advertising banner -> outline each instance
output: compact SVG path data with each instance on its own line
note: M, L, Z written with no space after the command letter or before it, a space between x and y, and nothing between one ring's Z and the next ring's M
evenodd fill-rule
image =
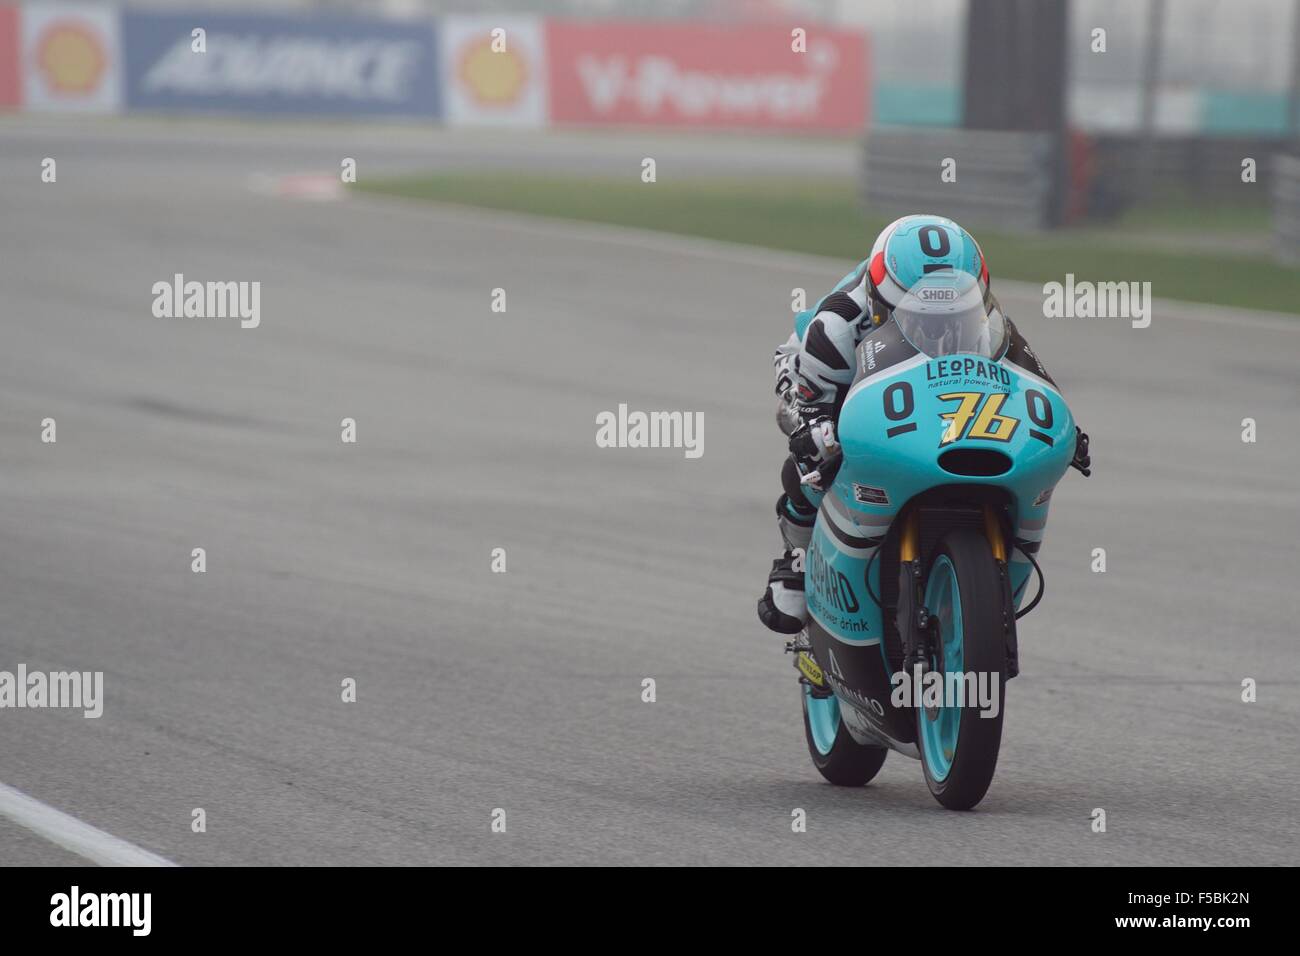
M811 25L806 30L801 53L790 29L780 26L650 22L549 20L546 25L551 121L558 123L805 129L851 132L864 127L869 99L866 37L862 33Z
M17 7L9 4L0 4L0 109L14 108L21 104L21 45L19 11Z
M449 16L440 21L440 62L445 118L449 123L463 125L541 126L547 119L545 34L540 18L519 16Z
M429 21L400 21L326 16L310 18L196 13L158 14L127 11L123 15L126 61L126 102L129 109L169 111L374 116L437 117L439 110L435 28ZM194 36L196 28L204 31L201 39Z
M119 14L115 7L94 3L54 4L26 4L21 11L21 80L25 109L37 111L111 112L121 108L121 48L119 40Z

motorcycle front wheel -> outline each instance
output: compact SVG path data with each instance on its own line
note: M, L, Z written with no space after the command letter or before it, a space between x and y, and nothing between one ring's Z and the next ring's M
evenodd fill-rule
M971 529L955 529L946 534L933 554L923 600L937 626L930 668L945 677L944 686L956 686L945 675L975 675L974 685L964 679L965 689L989 692L982 703L979 693L967 693L962 703L947 695L939 706L916 707L918 745L926 782L933 796L946 808L968 811L983 799L992 781L1000 748L1005 684L1006 654L1003 632L1003 593L997 565L986 538Z

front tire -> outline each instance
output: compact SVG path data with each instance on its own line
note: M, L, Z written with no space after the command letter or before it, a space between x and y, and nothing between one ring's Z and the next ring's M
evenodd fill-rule
M930 667L941 674L951 672L976 673L978 688L989 688L995 696L997 716L982 716L979 700L965 700L966 706L917 707L918 743L926 782L935 799L951 810L970 810L983 799L993 778L999 751L1003 717L1006 660L1003 594L998 568L986 538L971 529L955 529L947 534L936 549L927 577L925 603L937 627Z
M843 786L863 786L876 776L885 760L888 748L862 745L853 739L840 717L839 702L834 696L823 698L813 697L810 688L805 685L802 689L805 736L812 761L823 777L832 784Z

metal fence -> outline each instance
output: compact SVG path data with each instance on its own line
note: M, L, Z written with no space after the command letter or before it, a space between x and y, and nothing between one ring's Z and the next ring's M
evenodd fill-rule
M1037 231L1051 224L1057 155L1051 133L971 130L926 130L876 127L866 135L863 148L862 195L863 204L874 213L891 214L938 211L960 221L1018 231ZM945 166L953 172L954 181L944 181Z
M1092 178L1103 182L1107 196L1097 198L1093 212L1103 216L1139 202L1192 196L1217 202L1264 203L1255 185L1242 180L1242 160L1248 157L1266 157L1281 147L1277 138L1248 137L1162 136L1147 144L1135 136L1090 136Z
M1300 264L1300 156L1279 155L1274 158L1273 214L1273 226L1275 254L1279 260L1292 265Z

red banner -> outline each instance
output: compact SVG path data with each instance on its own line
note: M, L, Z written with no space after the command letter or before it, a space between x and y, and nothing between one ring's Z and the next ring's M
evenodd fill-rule
M19 14L19 9L15 6L0 4L0 108L15 107L21 105L21 48Z
M551 121L556 123L810 129L850 132L864 128L869 104L867 42L863 33L808 25L802 37L782 26L612 21L548 21L546 25Z

